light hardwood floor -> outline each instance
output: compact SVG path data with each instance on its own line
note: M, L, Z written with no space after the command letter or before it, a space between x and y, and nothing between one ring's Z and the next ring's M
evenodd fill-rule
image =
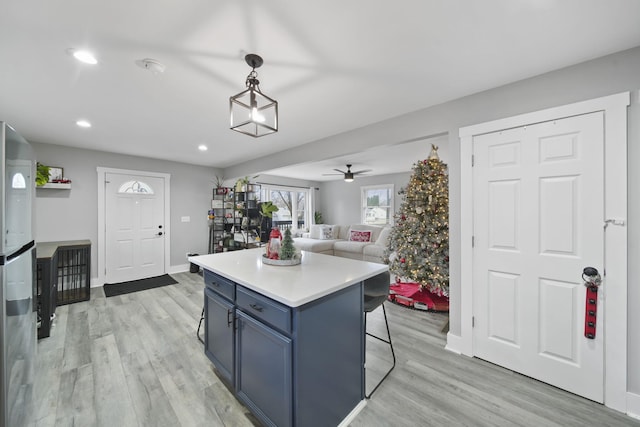
M179 284L105 299L102 288L93 288L90 301L58 307L51 337L40 340L38 344L35 426L234 426L258 425L254 419L218 379L196 336L196 330L203 303L203 279L197 274L182 273L173 275ZM483 361L453 354L444 349L446 337L441 331L446 322L446 315L416 311L386 302L388 316L397 359L397 367L373 396L351 425L357 426L640 426L640 422L605 407ZM383 368L390 363L388 346L368 339L367 373L372 377L380 376ZM383 326L381 310L370 314L368 326L380 334Z

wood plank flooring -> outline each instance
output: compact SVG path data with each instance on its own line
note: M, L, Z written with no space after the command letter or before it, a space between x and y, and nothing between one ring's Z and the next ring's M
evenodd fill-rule
M258 423L218 379L196 336L196 331L203 304L203 279L192 272L173 275L178 284L105 299L102 289L92 289L92 300L58 307L51 336L38 341L36 397L33 426L184 426L254 426ZM351 424L355 427L397 426L640 426L640 422L595 403L483 361L454 354L444 350L446 336L441 332L447 321L446 315L416 311L386 303L398 365ZM368 338L367 389L371 389L391 361L388 346ZM368 327L380 335L383 331L382 311L378 310L368 317Z

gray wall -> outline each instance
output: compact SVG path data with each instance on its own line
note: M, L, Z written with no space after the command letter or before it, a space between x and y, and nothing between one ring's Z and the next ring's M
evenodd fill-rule
M459 336L461 328L460 297L460 155L458 131L462 127L627 91L634 91L640 88L640 46L632 49L451 101L297 147L284 153L279 153L232 167L234 173L242 174L300 163L313 159L319 160L358 152L372 147L406 142L444 133L449 135L450 177L450 332ZM628 270L629 304L640 301L640 265L637 261L639 253L637 245L638 229L632 222L640 210L640 195L637 191L638 173L634 171L640 163L640 133L638 129L638 113L631 109L629 143L629 266ZM631 307L628 333L629 343L628 391L640 394L640 320L635 308ZM330 215L332 222L342 223L354 218L352 212L344 216ZM327 186L327 194L335 187ZM325 211L330 205L325 204Z
M406 186L409 180L411 173L407 172L406 173L383 175L368 177L357 177L353 182L348 183L341 180L325 182L320 185L320 198L322 208L323 220L325 224L357 224L361 223L361 187L364 186L394 184L394 212L398 211L400 206L401 200L397 193L400 188Z
M43 143L31 142L38 162L46 165L63 167L65 177L72 180L72 190L37 189L35 211L36 242L87 239L92 241L92 278L97 278L97 235L98 231L97 214L97 167L101 167L171 174L170 185L171 198L170 211L171 240L170 245L171 255L170 266L177 270L187 265L186 252L206 254L208 249L208 233L207 212L211 205L211 198L216 176L225 176L223 170L174 162L75 148ZM253 180L277 184L306 187L317 186L316 182L261 175ZM227 178L224 185L232 186L237 178ZM190 222L181 222L182 216L190 216Z
M186 253L191 252L203 254L207 253L208 238L207 212L210 206L215 174L220 172L216 169L173 162L46 144L32 142L37 159L42 164L62 167L66 178L72 179L72 190L37 189L35 209L36 215L36 241L50 241L84 239L90 239L92 243L92 278L97 277L97 167L103 167L166 173L171 175L170 185L171 197L170 217L171 219L170 266L178 266L187 263ZM183 216L190 216L191 222L184 223L179 219Z
M411 164L407 166L407 172L394 174L371 176L357 176L353 182L349 183L345 182L341 179L322 183L320 187L320 202L326 208L322 211L324 222L328 224L356 224L361 222L361 187L365 186L394 184L394 212L398 212L402 201L401 197L397 194L399 190L407 185L412 174L412 165L429 157L432 144L438 147L438 156L444 163L449 164L451 158L448 149L448 138L445 134L430 138L425 138L417 144L414 140L410 145L414 151L415 156ZM398 143L397 149L402 151L403 145Z

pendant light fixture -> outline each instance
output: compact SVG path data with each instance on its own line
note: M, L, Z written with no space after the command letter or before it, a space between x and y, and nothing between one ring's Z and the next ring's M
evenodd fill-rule
M260 91L259 84L258 75L255 69L260 67L263 63L263 59L259 56L255 54L246 54L245 61L253 69L247 77L245 82L247 89L230 98L230 128L238 132L254 137L258 137L277 132L278 130L278 103L273 99L265 95Z

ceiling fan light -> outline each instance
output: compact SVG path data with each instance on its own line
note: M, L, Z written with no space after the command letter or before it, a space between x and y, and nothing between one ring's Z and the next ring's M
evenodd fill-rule
M346 174L345 172L344 181L347 182L353 182L354 180L354 176L352 172L347 172Z

